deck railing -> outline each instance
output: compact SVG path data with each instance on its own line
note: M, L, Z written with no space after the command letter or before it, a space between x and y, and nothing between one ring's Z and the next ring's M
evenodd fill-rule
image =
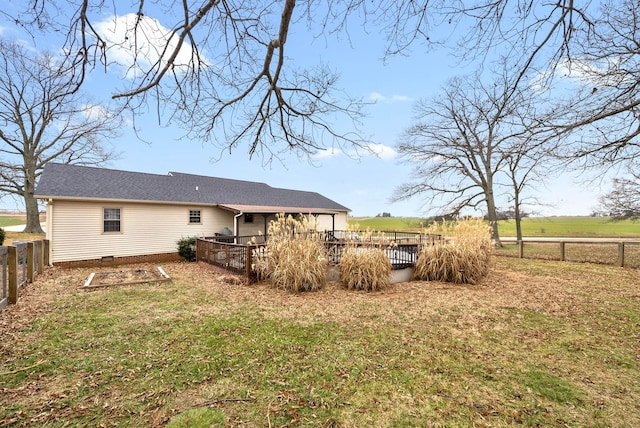
M350 231L332 231L330 232L311 232L320 234L319 238L325 243L330 264L339 265L346 246L352 246L358 248L374 246L382 248L389 258L394 269L398 269L413 266L417 259L421 246L430 245L442 239L441 235L425 235L413 232L383 231L371 236L367 234ZM251 283L256 277L256 273L251 269L257 253L264 252L268 237L263 235L258 237L250 236L217 235L212 237L201 237L196 239L196 259L246 276Z

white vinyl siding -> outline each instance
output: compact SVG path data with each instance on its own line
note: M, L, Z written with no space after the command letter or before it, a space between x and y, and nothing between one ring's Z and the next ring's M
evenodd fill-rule
M337 213L333 217L330 215L322 214L316 217L318 224L318 230L348 230L348 215L346 211Z
M176 241L183 237L194 236L212 236L224 228L233 226L233 213L214 207L203 207L199 209L201 216L201 224L194 224L184 220L193 206L133 203L106 204L99 202L86 202L55 200L52 207L47 209L52 218L48 220L47 236L51 241L51 262L97 259L111 256L120 257L177 252ZM104 208L120 208L121 216L121 233L104 233Z
M258 236L266 233L265 224L265 216L262 214L252 214L252 222L248 223L245 222L245 216L243 215L238 218L238 235L243 236ZM276 218L275 216L267 218L267 228L268 226L268 221Z

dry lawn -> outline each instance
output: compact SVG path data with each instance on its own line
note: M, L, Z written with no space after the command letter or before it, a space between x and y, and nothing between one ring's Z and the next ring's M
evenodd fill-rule
M94 268L51 268L22 292L19 303L0 312L0 426L122 425L163 426L172 417L198 407L208 407L222 413L228 426L502 426L513 425L586 426L640 426L640 271L603 266L498 258L486 278L476 285L460 285L437 282L395 283L378 292L350 291L334 282L316 292L294 293L261 284L245 286L239 278L205 265L181 263L162 264L173 284L145 284L85 291L81 287ZM103 346L96 337L79 349L64 337L83 334L62 328L59 346L48 342L46 328L74 317L98 304L111 305L111 314L144 326L188 319L190 327L221 317L249 313L259 324L246 324L242 320L233 335L235 342L271 340L263 356L257 350L235 364L230 362L252 352L227 345L225 364L211 373L190 373L190 382L153 372L156 362L173 360L173 354L154 355L154 349L133 349L131 357L151 361L139 373L133 367L113 378L102 374L110 369L108 358L126 362L122 355L110 355L121 348L103 349L94 356L91 346ZM275 339L288 333L285 327L270 340L253 334L262 326L293 326L314 336L285 346ZM223 344L199 354L200 339L187 337L169 342L185 365L191 357L205 359ZM73 348L68 358L80 360L89 354L97 367L79 368L72 362L60 362L41 345ZM163 293L166 302L140 300L142 293ZM128 313L127 301L134 299L140 310L133 314ZM134 269L152 269L153 265L139 265ZM130 339L140 327L131 327ZM550 380L555 391L543 386ZM332 367L327 372L315 364ZM318 343L314 335L326 337Z

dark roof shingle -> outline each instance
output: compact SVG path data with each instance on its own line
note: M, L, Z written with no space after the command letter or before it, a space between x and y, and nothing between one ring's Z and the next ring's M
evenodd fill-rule
M342 205L317 193L279 188L274 188L264 183L246 181L172 172L167 175L152 174L56 163L48 163L44 168L39 180L35 194L36 198L55 198L120 200L217 205L283 206L305 208L320 208L330 210L343 211L349 209Z

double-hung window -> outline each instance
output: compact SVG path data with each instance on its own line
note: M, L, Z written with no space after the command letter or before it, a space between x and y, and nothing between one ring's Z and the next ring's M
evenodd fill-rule
M110 232L121 232L121 208L104 208L103 213L103 230L105 233Z
M189 213L189 223L192 224L200 224L201 222L201 211L199 210L190 210Z

